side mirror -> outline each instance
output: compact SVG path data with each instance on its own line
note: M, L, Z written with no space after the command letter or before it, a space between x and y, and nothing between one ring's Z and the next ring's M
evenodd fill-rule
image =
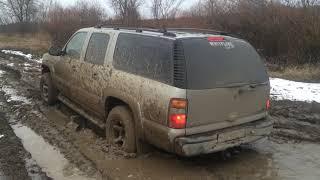
M54 46L49 49L49 54L53 56L60 56L64 54L61 48L56 46Z

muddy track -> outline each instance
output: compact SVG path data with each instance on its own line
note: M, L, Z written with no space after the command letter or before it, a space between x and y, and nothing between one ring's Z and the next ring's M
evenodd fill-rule
M6 115L20 123L29 127L61 152L68 161L68 166L63 169L70 175L74 172L88 178L113 179L199 179L199 176L203 179L288 179L293 176L312 180L320 175L317 169L320 165L317 161L310 161L310 159L320 159L319 130L320 124L318 110L318 104L284 102L272 102L273 107L271 113L275 122L275 130L271 138L257 143L221 153L192 158L181 158L151 147L150 153L138 157L134 154L127 154L113 147L107 145L103 137L98 134L95 128L84 128L80 126L84 120L71 110L61 104L51 107L45 106L40 99L38 86L40 77L39 63L6 55L5 58L0 58L0 71L5 73L0 75L0 84L1 90L0 101L4 106L3 110ZM24 97L19 100L14 99L12 94L4 92L11 89L15 90L15 96ZM296 157L303 161L308 168L307 170L300 167L301 162L295 161Z
M40 180L46 180L50 179L42 172L41 168L33 161L32 161L30 153L25 150L19 138L15 134L13 130L7 122L9 121L3 110L2 105L0 108L0 132L2 137L0 140L0 179L13 179L11 178L19 179L30 180L28 179L36 178ZM10 122L13 123L15 122Z
M64 129L73 130L65 127L65 124L59 127L43 115L49 111L50 111L50 108L43 106L39 96L38 83L39 85L39 65L32 62L26 62L18 59L12 64L7 61L1 61L0 68L1 70L6 72L6 75L0 83L0 87L10 90L15 89L15 96L23 96L31 103L25 103L20 101L10 100L11 96L2 92L2 96L5 100L2 100L4 112L9 115L11 119L19 120L19 122L32 128L32 130L41 135L47 141L51 144L59 148L72 165L69 166L76 166L87 175L93 177L96 175L96 171L95 167L90 160L89 160L79 152L77 147L72 143L73 139L68 134ZM29 64L25 70L25 63Z
M275 138L279 137L285 140L285 139L289 140L306 141L317 143L320 143L320 104L315 102L311 103L300 102L284 101L274 101L272 106L273 106L270 113L273 115L275 122L273 135Z

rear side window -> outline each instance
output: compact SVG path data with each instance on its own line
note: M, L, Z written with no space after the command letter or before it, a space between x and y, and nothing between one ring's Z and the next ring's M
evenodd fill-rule
M173 80L173 42L172 40L156 37L146 36L134 34L120 33L118 38L114 56L113 64L115 68L121 70L155 80L169 84L171 84Z
M102 65L104 64L104 61L107 50L108 45L110 37L108 34L102 33L93 33L90 39L87 50L85 58L85 61L93 64Z

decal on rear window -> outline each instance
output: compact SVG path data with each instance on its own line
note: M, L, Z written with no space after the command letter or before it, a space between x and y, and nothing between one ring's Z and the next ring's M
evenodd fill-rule
M234 44L231 42L222 41L220 42L209 42L211 46L216 47L221 47L227 49L231 49L235 48Z

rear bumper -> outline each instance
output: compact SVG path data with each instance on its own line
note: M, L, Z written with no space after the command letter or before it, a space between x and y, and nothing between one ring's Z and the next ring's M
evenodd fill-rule
M176 153L183 156L192 156L211 153L224 150L229 148L243 144L252 142L268 136L271 132L273 127L273 121L268 117L261 120L241 125L212 132L183 137L176 138L174 148Z

